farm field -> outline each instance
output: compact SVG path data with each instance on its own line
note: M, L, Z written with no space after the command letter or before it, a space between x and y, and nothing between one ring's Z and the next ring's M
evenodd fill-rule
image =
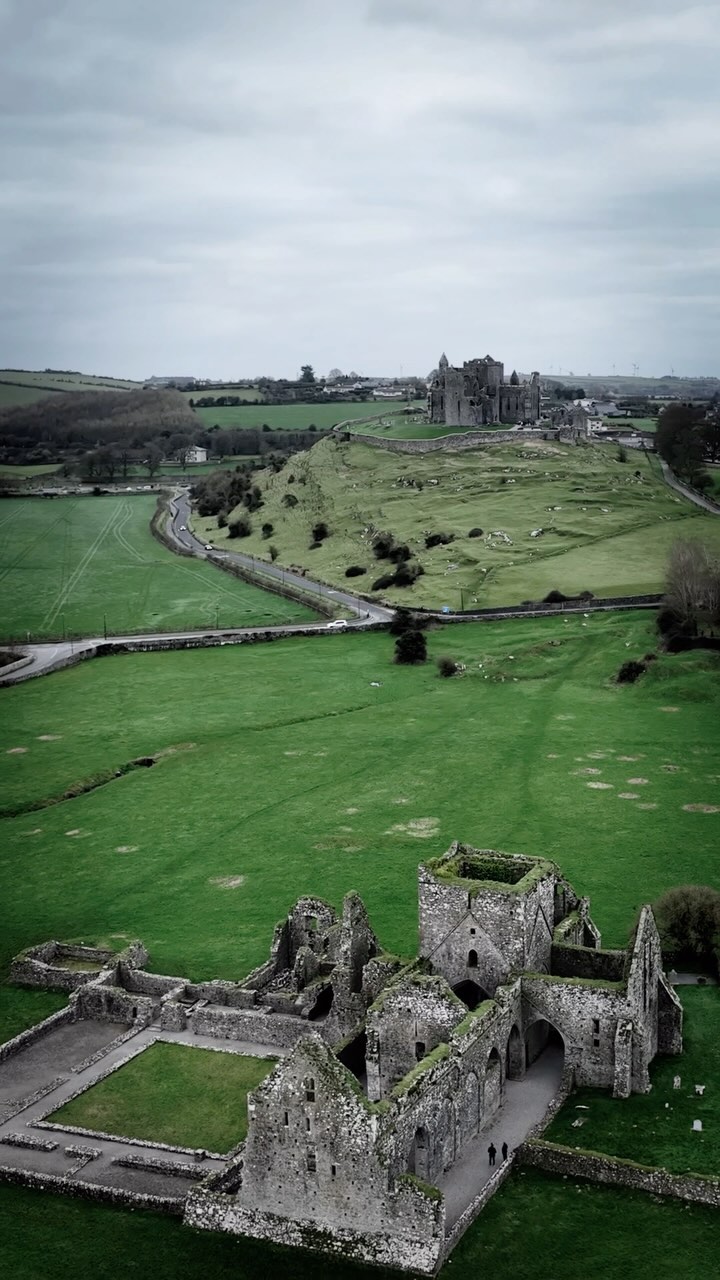
M637 1094L620 1101L602 1091L583 1088L572 1095L544 1135L550 1141L618 1156L647 1165L660 1166L677 1173L697 1172L720 1178L720 1152L715 1138L720 1120L720 994L717 987L679 986L676 990L684 1006L683 1056L656 1059L651 1068L652 1091L645 1095ZM702 1098L695 1095L695 1083L705 1084L706 1090ZM692 1131L695 1118L703 1122L703 1132ZM681 1078L681 1089L674 1089L673 1080L678 1073ZM579 1117L583 1120L581 1127L572 1127Z
M190 977L238 979L266 958L274 924L302 893L319 894L337 905L351 888L363 894L382 945L394 952L412 956L416 943L416 867L458 838L483 846L542 854L555 859L581 892L588 893L606 945L624 945L638 905L683 881L720 885L716 858L720 828L720 656L702 652L660 657L635 686L612 683L620 664L655 647L651 616L629 613L448 627L429 633L432 657L447 653L468 665L464 676L443 681L432 663L415 669L393 666L391 638L383 633L281 640L270 645L107 657L2 691L4 714L0 731L0 787L6 816L0 827L0 896L5 906L0 971L18 950L48 938L67 940L144 939L153 970ZM114 776L128 761L156 755L156 767ZM83 794L42 807L88 779L100 784Z
M53 372L0 369L0 408L30 403L54 394L98 390L109 388L120 390L139 390L143 384L133 381L93 375Z
M235 396L249 403L255 403L259 404L264 402L263 392L254 387L240 386L230 383L214 386L191 391L183 391L182 394L189 400L197 401L199 399L207 397L220 397L228 395Z
M0 638L48 638L77 635L127 634L139 630L179 630L189 627L238 626L315 618L308 609L234 578L201 561L176 556L153 538L148 525L156 507L156 495L110 495L100 498L6 499L0 509L0 578L4 595Z
M320 430L327 430L339 422L383 413L383 406L374 401L361 402L270 405L265 403L225 407L195 409L195 413L206 427L217 425L224 428L236 427L241 429L260 428L266 424L273 430L307 430L313 424ZM200 393L196 393L193 398L197 399ZM397 407L402 407L399 401Z
M45 464L15 465L11 464L0 464L0 476L21 479L58 473L61 463L47 463Z
M440 1280L488 1274L502 1280L515 1274L527 1280L555 1280L566 1273L573 1279L576 1258L584 1280L659 1280L707 1280L716 1273L717 1210L579 1182L555 1180L530 1170L511 1176L468 1231L441 1272ZM262 1275L286 1275L296 1280L392 1280L398 1273L338 1261L216 1233L188 1230L175 1219L139 1210L132 1211L15 1186L0 1186L0 1229L8 1274L28 1280L117 1280L117 1276L151 1276L156 1280L207 1280L255 1280Z
M274 525L272 540L279 553L279 563L301 565L327 582L345 585L345 569L354 564L367 570L352 581L359 591L370 592L374 581L395 566L375 559L370 545L375 532L387 530L408 547L425 572L411 587L386 589L381 594L392 602L458 609L542 599L553 588L570 595L587 589L599 596L662 590L667 551L677 537L702 538L720 551L720 521L673 493L662 480L658 460L639 453L621 464L615 445L571 446L534 442L414 455L392 453L365 444L328 439L293 457L281 471L258 473L264 505L242 547L256 556L268 555L260 527L266 520ZM200 534L221 545L227 536L213 518L193 520ZM310 549L312 526L323 519L331 532L319 547ZM431 533L453 534L453 542L426 550L424 537Z
M247 1113L244 1099L269 1073L277 1061L169 1043L156 1042L103 1080L68 1102L49 1118L53 1123L65 1124L147 1140L224 1153L244 1139L247 1132Z

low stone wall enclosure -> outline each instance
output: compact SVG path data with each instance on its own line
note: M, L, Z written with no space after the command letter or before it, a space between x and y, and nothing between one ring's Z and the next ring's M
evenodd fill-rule
M560 1177L576 1177L598 1183L720 1208L720 1179L689 1174L674 1174L663 1168L644 1166L625 1159L567 1147L538 1139L534 1139L522 1145L517 1154L518 1161L525 1166L537 1168Z

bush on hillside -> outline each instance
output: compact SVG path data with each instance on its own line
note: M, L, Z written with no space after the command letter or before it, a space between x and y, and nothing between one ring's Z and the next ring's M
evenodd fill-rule
M376 535L373 544L373 553L376 559L384 559L389 558L390 553L395 545L395 539L393 534L388 532L381 532Z
M292 509L298 505L298 498L293 494L284 494L282 501L284 506L289 509Z
M403 633L397 637L395 644L395 655L394 660L396 664L410 665L424 663L427 658L427 643L423 633L416 630L410 630Z
M396 544L390 551L388 557L392 563L398 564L409 561L411 557L411 552L408 544Z
M277 547L272 543L269 547L269 552L271 560L273 563L277 560L279 552Z
M474 527L469 531L468 538L475 538L483 536L483 529L479 527Z
M261 530L262 537L266 540L271 536L274 531L274 526L270 521L263 523Z
M425 545L427 549L440 545L446 545L454 541L455 534L441 533L434 533L426 536L425 541Z
M321 521L316 523L313 527L311 532L313 541L319 543L329 536L329 530L327 524Z
M228 523L228 515L227 511L221 511L217 517L217 527L221 529L226 527Z
M252 524L248 516L243 514L228 522L228 534L230 538L240 538L249 536L252 532Z
M543 603L559 603L567 601L570 598L557 589L553 589L543 598Z
M720 948L720 892L710 886L682 885L667 890L652 906L666 963L675 965L689 960L712 966L717 971Z
M345 577L350 578L357 577L363 575L367 572L367 569L361 566L355 565L350 565L345 571Z
M616 681L618 684L625 683L634 683L639 677L645 673L647 664L643 661L629 660L622 665L617 674Z
M436 664L441 677L448 678L454 676L458 671L458 666L454 659L446 655L438 657Z
M394 615L389 627L390 634L397 636L401 635L408 631L415 630L423 630L427 628L429 620L421 615L415 614L406 606L398 605L396 607Z

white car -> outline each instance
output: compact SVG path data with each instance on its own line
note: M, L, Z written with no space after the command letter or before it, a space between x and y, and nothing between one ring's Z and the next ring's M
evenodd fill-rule
M184 526L180 526L180 531L186 531L186 526L182 525Z
M346 628L348 624L347 620L343 619L337 619L332 621L327 624L327 629L342 629Z
M205 544L205 548L203 548L207 551L210 551L214 549L212 544Z

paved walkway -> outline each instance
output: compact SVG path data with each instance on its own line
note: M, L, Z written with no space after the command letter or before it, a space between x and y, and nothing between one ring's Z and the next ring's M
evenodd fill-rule
M720 515L720 505L685 484L678 478L665 461L661 458L660 463L664 479L669 486L692 503L711 514Z
M563 1052L559 1046L551 1044L527 1072L522 1081L507 1081L504 1102L488 1127L483 1129L462 1150L460 1157L451 1168L437 1183L446 1200L446 1226L449 1230L483 1188L502 1163L501 1150L503 1142L507 1142L511 1152L523 1142L532 1128L545 1117L547 1109L559 1086L563 1070ZM489 1166L487 1149L492 1142L497 1150L495 1169Z
M76 1070L88 1053L89 1036L101 1042L108 1029L115 1037L125 1029L117 1025L83 1021L61 1030L78 1032L75 1054L68 1057L68 1046L63 1043L64 1056L55 1058L52 1051L52 1033L43 1041L0 1064L0 1088L5 1075L17 1098L16 1077L25 1057L44 1046L45 1080L48 1084L57 1079L56 1087L38 1101L32 1102L18 1113L0 1122L0 1137L12 1134L52 1140L60 1145L52 1152L0 1144L0 1164L70 1178L76 1175L84 1181L130 1189L147 1194L184 1197L192 1184L171 1174L140 1169L127 1169L112 1164L114 1158L131 1155L158 1158L171 1163L187 1164L194 1158L185 1150L154 1150L133 1139L80 1135L64 1129L44 1129L36 1123L56 1111L81 1088L88 1089L114 1064L143 1051L155 1040L257 1057L279 1057L284 1052L274 1047L181 1032L161 1031L158 1025L140 1029L128 1040L109 1049L98 1061L82 1070ZM83 1164L65 1153L68 1146L92 1147L102 1152L98 1158ZM226 1162L224 1158L209 1156L197 1165L205 1173L222 1170ZM43 1081L37 1079L37 1061L30 1089L39 1088ZM58 1077L58 1065L63 1074Z

